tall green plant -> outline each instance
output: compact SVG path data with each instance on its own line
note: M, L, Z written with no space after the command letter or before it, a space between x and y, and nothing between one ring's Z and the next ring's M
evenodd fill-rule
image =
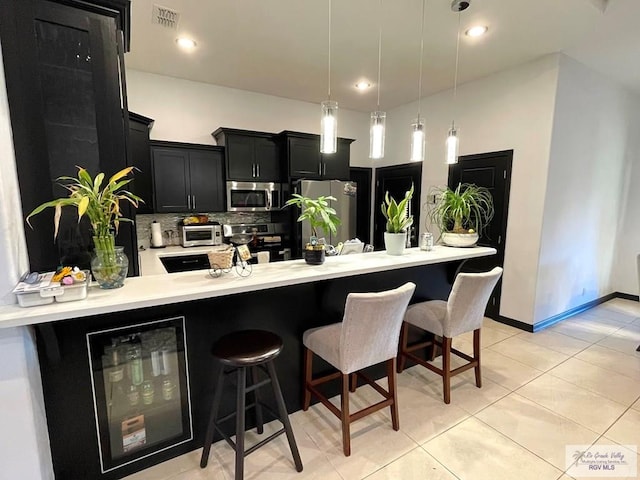
M297 194L293 194L291 199L286 202L284 206L296 206L302 210L302 212L296 221L301 222L307 220L311 227L313 236L318 237L318 229L322 229L326 235L330 233L337 233L337 227L341 222L334 209L329 206L329 201L338 201L334 196L321 196L316 199L314 199Z
M394 198L390 196L388 191L386 192L384 201L381 205L381 211L386 220L386 232L391 233L402 233L413 224L413 216L409 214L409 205L414 192L414 187L412 183L410 190L405 193L405 196L398 204Z
M447 187L436 187L430 191L430 195L435 195L437 199L435 204L429 210L429 220L438 227L441 232L466 233L471 229L481 235L483 230L494 216L493 197L487 188L467 183L458 185L454 191Z

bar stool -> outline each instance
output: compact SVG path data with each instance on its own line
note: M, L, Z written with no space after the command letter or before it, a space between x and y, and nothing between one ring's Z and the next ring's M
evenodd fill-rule
M301 472L303 467L274 366L273 361L280 353L283 347L282 339L274 333L260 330L246 330L236 332L223 336L213 345L212 352L221 364L200 464L201 468L206 467L215 430L219 432L236 452L235 463L235 480L243 480L244 457L285 432L297 471ZM266 409L283 423L283 428L251 447L245 450L245 413L248 408L255 408L258 434L263 433L263 421L262 408ZM222 396L225 376L236 372L237 384L236 411L222 418L217 418ZM261 402L258 389L271 383L279 414L275 413L266 405ZM219 428L219 424L236 416L236 442ZM265 379L258 382L258 369L262 370L269 376ZM254 396L254 402L246 405L246 394L251 392ZM247 388L247 369L251 371L252 385ZM225 367L232 368L225 372Z
M347 296L343 321L341 322L305 331L303 335L304 353L304 395L303 410L308 410L313 393L335 415L341 420L344 456L349 456L351 452L350 441L350 423L389 405L391 413L393 430L399 430L395 369L395 360L401 325L406 309L415 289L415 284L409 282L397 289L376 293L351 293ZM349 391L356 392L356 375L362 379L383 396L384 400L351 414L349 407ZM316 387L321 384L338 378L342 379L341 402L340 409L331 403ZM359 371L363 369L386 361L388 384L388 392ZM314 352L339 371L319 378L312 379L312 361Z
M470 369L475 368L476 385L479 389L482 385L480 365L480 333L487 303L493 290L504 270L496 266L491 271L482 273L461 273L457 276L447 301L435 300L417 303L408 307L402 327L398 349L397 373L403 373L406 357L443 377L443 392L445 405L450 403L450 387L451 377ZM473 330L473 357L451 347L453 337ZM411 345L407 344L409 326L413 326L441 337L442 341L432 340ZM435 359L435 345L442 347L442 369L438 368L414 354L414 351L432 346L431 361ZM451 371L451 352L469 362Z

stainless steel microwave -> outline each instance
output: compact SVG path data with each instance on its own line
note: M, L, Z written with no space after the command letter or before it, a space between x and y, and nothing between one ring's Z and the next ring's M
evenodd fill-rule
M281 202L282 196L282 189L280 183L244 182L227 181L227 211L234 212L252 212L278 210L282 208Z

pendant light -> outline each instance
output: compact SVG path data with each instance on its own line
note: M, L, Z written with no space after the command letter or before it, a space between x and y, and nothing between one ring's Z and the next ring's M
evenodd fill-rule
M328 0L328 96L327 101L321 102L321 129L320 152L326 154L331 154L337 152L337 117L338 103L331 100L331 0Z
M425 0L422 0L421 34L419 68L418 97L418 112L416 120L412 124L411 148L410 157L410 161L420 162L424 160L425 152L425 141L424 122L420 115L421 103L421 98L423 61L424 39L425 7Z
M369 157L372 159L380 159L384 157L385 128L386 118L386 113L380 110L380 92L381 70L381 51L382 29L382 4L383 0L380 0L379 19L378 54L378 72L377 95L377 110L371 113L370 128L370 144Z
M455 68L453 94L453 108L455 113L457 93L458 69L459 63L460 32L461 12L465 10L469 7L470 1L453 0L451 6L451 10L458 13L458 20L456 50ZM451 128L449 129L446 141L446 164L454 164L458 163L459 144L458 129L455 124L455 120L452 120Z

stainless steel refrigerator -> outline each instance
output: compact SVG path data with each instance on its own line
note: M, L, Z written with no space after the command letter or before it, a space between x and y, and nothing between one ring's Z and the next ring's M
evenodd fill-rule
M335 246L340 242L344 242L355 237L356 231L356 206L357 186L355 182L334 180L319 181L309 180L302 180L297 183L295 191L304 196L312 198L317 198L320 196L334 196L336 200L330 202L341 221L336 233L325 232L325 238L327 243ZM304 248L304 245L308 242L311 235L311 228L308 222L302 222L302 230L300 240L300 248ZM319 237L323 235L323 233L318 232Z

